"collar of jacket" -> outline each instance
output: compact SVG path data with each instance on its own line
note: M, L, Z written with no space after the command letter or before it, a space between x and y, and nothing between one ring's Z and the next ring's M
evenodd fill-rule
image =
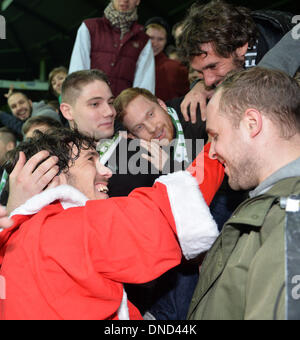
M10 217L17 215L34 215L42 209L55 201L59 201L64 209L67 209L73 207L84 206L88 199L85 195L75 188L71 186L67 185L62 185L48 190L46 190L37 195L34 196L28 200L22 205L16 209L11 213Z
M261 227L270 209L273 204L279 202L281 196L287 197L291 195L294 191L296 185L300 183L300 177L291 177L282 180L275 184L269 191L264 194L249 199L242 203L233 214L231 218L227 221L225 225L234 225L239 224L244 225L248 225L252 227ZM244 211L244 213L240 213L240 211ZM259 203L259 210L257 208Z

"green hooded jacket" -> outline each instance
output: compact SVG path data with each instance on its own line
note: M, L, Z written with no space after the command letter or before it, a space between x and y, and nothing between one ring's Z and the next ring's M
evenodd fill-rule
M262 320L285 319L285 288L283 289L285 281L285 240L284 236L285 216L285 210L279 205L280 197L287 197L293 194L300 194L300 177L291 177L280 181L264 194L247 200L240 205L225 225L222 232L208 253L201 267L200 278L192 299L187 319L196 320Z

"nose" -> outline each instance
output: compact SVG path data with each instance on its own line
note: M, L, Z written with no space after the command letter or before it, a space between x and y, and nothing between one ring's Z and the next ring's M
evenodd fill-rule
M106 178L107 180L112 177L112 171L107 167L102 164L99 160L99 158L97 162L96 161L96 166L98 174L101 175L101 176Z
M157 46L157 40L155 38L151 37L150 36L151 42L153 47Z
M16 107L16 111L19 111L23 109L23 105L21 104L17 104Z
M203 76L205 84L205 85L209 87L214 85L218 82L218 78L211 70L207 70L203 72Z
M152 122L145 122L144 125L145 123L145 127L147 131L151 134L153 134L156 130L156 125Z
M116 116L116 112L114 106L107 103L106 103L105 107L101 108L102 114L103 112L104 117L114 117Z
M217 159L217 154L215 150L214 142L211 142L211 144L209 152L209 158L212 159Z

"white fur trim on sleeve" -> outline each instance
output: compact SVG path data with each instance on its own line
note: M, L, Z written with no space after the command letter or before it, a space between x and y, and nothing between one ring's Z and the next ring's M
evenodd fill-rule
M180 171L158 178L156 181L166 185L170 203L176 226L178 237L183 254L188 260L196 257L210 248L218 236L219 232L216 224L211 215L208 207L203 197L196 180L188 171Z

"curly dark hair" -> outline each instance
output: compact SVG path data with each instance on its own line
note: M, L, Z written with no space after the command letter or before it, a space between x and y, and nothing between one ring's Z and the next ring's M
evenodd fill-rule
M243 7L233 5L220 0L214 0L204 5L199 2L194 3L191 7L185 19L182 33L178 42L178 53L181 59L186 62L190 62L192 58L206 52L201 51L200 45L206 43L212 43L216 54L225 58L229 58L236 49L243 46L248 43L251 48L256 42L258 35L257 27L251 15L250 9Z
M12 172L19 158L19 153L20 151L24 152L27 160L40 151L45 150L49 152L49 156L57 156L59 160L57 164L59 168L58 176L62 172L67 172L69 169L80 155L81 150L96 149L96 140L91 137L83 135L76 130L72 130L68 128L53 128L50 132L44 133L37 130L32 138L27 139L19 144L14 150L10 151L6 154L6 159L4 167L8 174ZM76 148L72 147L76 146Z

